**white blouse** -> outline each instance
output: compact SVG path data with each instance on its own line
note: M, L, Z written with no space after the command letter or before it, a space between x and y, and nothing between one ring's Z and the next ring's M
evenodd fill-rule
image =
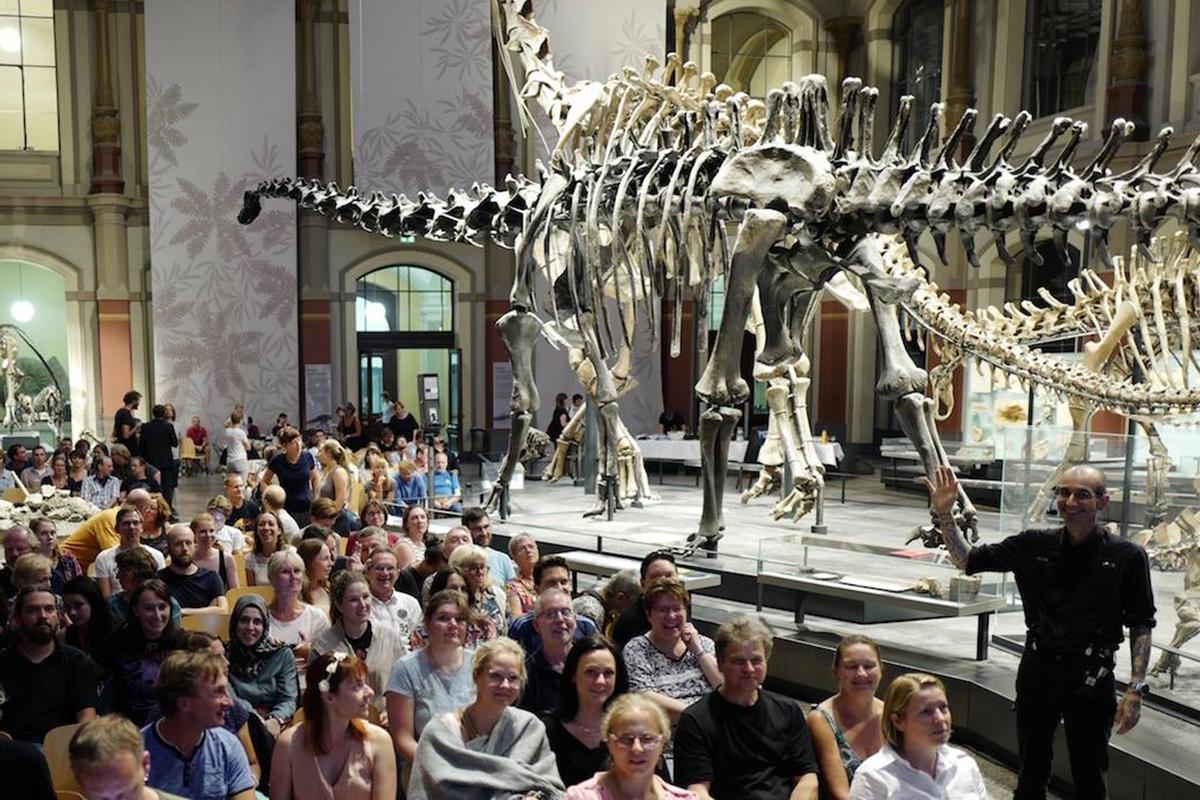
M935 778L913 767L891 745L885 744L882 749L861 764L855 774L850 791L850 800L987 800L987 792L979 769L973 758L962 750L946 745L939 747Z

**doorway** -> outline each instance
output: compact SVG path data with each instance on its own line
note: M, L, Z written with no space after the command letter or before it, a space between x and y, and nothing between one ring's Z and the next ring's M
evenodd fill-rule
M454 325L454 282L429 268L395 264L371 272L357 281L356 314L360 396L359 401L364 420L385 415L387 400L399 401L420 421L422 429L430 429L434 423L452 449L461 451L461 356Z

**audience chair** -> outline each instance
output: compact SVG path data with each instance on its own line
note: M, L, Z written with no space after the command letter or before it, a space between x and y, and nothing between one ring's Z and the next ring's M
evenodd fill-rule
M82 723L57 726L46 733L43 745L43 753L48 764L52 783L55 789L62 791L79 792L81 789L70 766L69 751L69 742Z
M182 473L187 476L193 475L200 471L203 467L199 453L194 442L190 437L184 436L180 441L180 468Z
M272 586L268 585L254 585L252 586L241 586L237 588L228 590L225 595L229 604L231 610L239 598L245 595L256 595L263 598L269 606L274 601L274 591Z
M200 614L183 615L181 622L182 630L204 632L224 641L228 640L229 613L204 613Z

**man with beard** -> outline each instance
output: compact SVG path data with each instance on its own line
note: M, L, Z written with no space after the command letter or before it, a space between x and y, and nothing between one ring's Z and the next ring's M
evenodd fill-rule
M93 661L82 651L57 641L55 634L59 626L57 599L47 584L24 587L17 595L13 607L18 630L18 639L15 646L0 654L0 682L4 695L3 713L0 728L15 740L41 743L49 730L60 725L86 721L95 717L97 704L96 681L98 670Z
M223 582L214 571L200 567L193 562L195 547L194 533L188 525L180 523L171 526L167 532L169 553L171 558L170 564L159 572L158 576L166 585L171 595L179 604L184 615L199 613L225 613L228 609Z
M491 548L492 533L490 517L482 507L471 507L464 511L461 518L461 524L468 529L474 543L485 550L491 579L499 585L504 586L517 576L515 564L507 553Z
M574 642L577 624L569 593L555 588L548 588L539 595L534 604L533 612L534 626L541 640L541 646L526 658L527 683L520 702L520 707L540 715L558 711L563 667Z

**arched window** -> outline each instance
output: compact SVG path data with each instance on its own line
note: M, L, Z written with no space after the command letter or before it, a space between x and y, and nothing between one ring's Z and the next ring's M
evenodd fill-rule
M396 265L376 270L357 280L356 315L356 330L361 333L390 332L454 332L453 305L453 282L437 273L421 267Z
M768 91L792 79L792 32L778 21L754 12L735 12L713 19L711 32L712 38L711 52L712 71L719 81L755 97L764 98Z
M908 128L906 146L918 140L928 123L930 106L941 98L941 76L944 6L943 0L910 0L899 9L893 19L894 60L893 65L892 119L896 118L900 97L911 94L915 99L912 118Z
M1092 103L1094 99L1098 59L1097 55L1103 0L1030 0L1027 9L1023 82L1023 106L1036 118Z
M57 150L59 146L57 104L56 63L53 10L53 0L0 0L0 150Z

